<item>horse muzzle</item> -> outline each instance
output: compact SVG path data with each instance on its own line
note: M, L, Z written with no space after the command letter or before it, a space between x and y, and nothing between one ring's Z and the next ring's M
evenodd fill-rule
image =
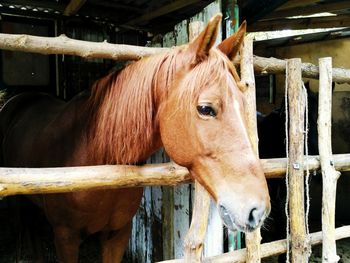
M223 203L218 202L218 208L220 216L224 224L228 229L233 231L238 230L244 232L251 232L262 225L263 222L270 212L270 205L267 206L263 205L257 205L250 207L243 207L241 210L235 209L237 211L232 211L233 209Z

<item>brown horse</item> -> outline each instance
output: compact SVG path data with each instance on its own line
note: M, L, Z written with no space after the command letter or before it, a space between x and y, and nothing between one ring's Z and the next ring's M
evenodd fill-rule
M224 223L231 229L251 231L260 226L270 210L269 195L262 167L253 150L247 134L244 116L244 98L239 87L239 77L229 58L234 58L245 34L245 23L235 35L220 44L218 49L213 47L222 15L218 15L211 20L204 31L191 43L158 55L145 58L126 67L118 73L112 73L96 82L89 93L81 94L68 103L61 102L47 95L39 94L27 94L14 97L3 108L0 115L0 125L3 138L2 149L4 166L42 167L115 164L134 164L145 160L163 145L170 157L177 163L188 168L192 177L204 186L217 203ZM60 262L77 262L79 246L83 236L100 232L103 256L103 262L120 262L129 238L131 221L138 208L143 191L140 187L124 189L87 191L71 193L37 195L31 197L44 211L54 231L56 249Z

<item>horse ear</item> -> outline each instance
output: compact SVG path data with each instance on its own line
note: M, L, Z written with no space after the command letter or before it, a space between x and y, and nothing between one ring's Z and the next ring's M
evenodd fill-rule
M219 29L219 25L223 16L220 13L211 18L208 24L204 30L189 44L189 49L190 51L195 53L195 58L196 62L201 61L206 58L209 54L209 50L212 48L215 43Z
M231 60L233 60L237 54L243 42L246 31L246 21L243 21L243 22L235 34L234 34L220 43L218 47L223 53L227 55L227 57Z

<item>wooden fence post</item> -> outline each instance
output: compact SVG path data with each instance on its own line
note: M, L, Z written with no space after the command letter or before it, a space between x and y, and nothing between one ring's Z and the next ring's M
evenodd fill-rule
M335 210L336 194L337 180L339 177L340 173L335 170L332 156L331 133L332 92L332 59L329 57L319 59L319 68L320 72L319 87L318 131L318 143L322 175L323 186L322 201L322 228L323 234L322 257L322 262L333 263L338 262L339 258L336 253L335 230Z
M194 204L192 214L192 219L191 223L190 228L185 238L185 249L184 254L185 262L201 262L202 256L203 247L208 220L210 203L210 197L206 190L195 180L195 191ZM198 36L204 27L204 23L201 21L194 21L189 24L189 41L193 40L197 36Z
M258 156L258 142L257 131L256 108L256 99L255 80L254 76L253 53L253 39L245 38L243 47L241 51L241 80L247 88L245 91L246 103L245 109L246 111L247 128L248 132L253 148ZM260 262L260 245L261 239L260 228L251 233L247 233L246 235L247 257L246 262L251 263L256 262Z
M304 144L304 128L305 106L305 98L302 89L301 66L301 59L297 58L287 60L287 66L286 73L288 94L289 116L289 170L288 168L289 178L288 182L289 186L289 212L292 262L295 263L304 263L308 262L308 249L309 247L307 239L305 222L304 199L304 164L303 160Z

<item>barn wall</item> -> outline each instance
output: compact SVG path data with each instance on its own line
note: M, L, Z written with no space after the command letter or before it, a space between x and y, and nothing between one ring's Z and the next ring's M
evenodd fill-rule
M78 93L89 88L95 80L106 74L112 69L121 67L123 63L111 60L97 59L86 59L74 56L51 55L49 56L20 52L0 51L0 68L2 75L0 82L0 88L5 89L11 95L19 92L37 90L49 93L63 99L68 100ZM0 198L0 263L25 262L31 263L40 261L49 263L56 262L56 256L53 241L52 229L41 211L24 197L19 196ZM106 24L85 23L75 20L55 21L2 16L0 32L11 33L23 33L36 35L51 36L64 34L71 38L89 41L102 41L106 40L111 43L118 43L140 45L145 43L143 37L137 33L120 34ZM80 257L80 262L89 263L101 262L101 252L97 236L90 236L82 245ZM22 22L15 29L12 24L7 24L3 21ZM10 73L17 69L20 73L14 78ZM149 213L148 217L156 221L157 217ZM145 191L147 197L157 190L151 192ZM153 208L157 211L156 205L149 204ZM4 57L9 58L4 63ZM143 213L148 213L148 207ZM147 262L141 260L133 262ZM158 237L158 233L153 234Z
M260 56L270 57L274 57L282 59L289 58L301 58L303 62L308 62L318 65L318 58L325 57L332 57L333 61L333 67L337 67L350 68L349 52L350 48L350 41L349 37L344 39L340 39L307 43L303 44L281 47L271 48L264 50L256 50L255 53ZM264 113L267 113L274 109L279 107L284 95L284 75L276 75L276 101L272 104L262 100L258 106L258 110ZM335 92L343 92L350 91L350 84L336 84L335 88ZM305 81L310 81L311 86L311 90L316 91L318 90L318 80L312 79L305 79Z
M129 247L125 257L125 262L153 262L166 259L183 258L184 238L189 228L192 212L192 202L194 190L191 184L187 184L175 187L146 187L140 208L133 221L132 237L129 243ZM188 24L192 21L202 21L206 24L212 16L221 10L221 1L216 1L203 10L202 12L187 20L185 20L175 26L173 31L169 32L162 37L162 41L157 43L152 41L152 45L168 47L177 46L188 43ZM223 249L223 231L221 222L217 212L212 212L210 220L210 239L208 239L205 248L206 255L214 255L222 253ZM169 160L165 152L162 150L150 158L148 162L155 163L168 162ZM212 205L213 210L215 211L215 205ZM159 35L155 38L159 39Z
M108 59L88 59L75 56L66 56L58 55L57 59L59 86L57 89L56 95L63 99L68 100L78 93L89 88L95 81L105 75L114 68L119 68L123 66L125 62L115 61ZM71 38L80 40L96 42L102 42L106 40L107 42L112 43L138 45L144 45L145 41L144 36L136 32L128 33L120 33L116 32L114 27L111 27L105 24L99 24L91 22L84 23L73 20L68 22L56 21L57 29L56 35L64 34Z
M183 258L183 242L191 221L192 205L194 190L191 184L174 187L145 187L144 195L138 212L133 221L132 235L129 243L129 247L123 262L153 262L165 259ZM104 75L110 70L121 66L118 62L100 59L84 59L79 57L58 55L54 57L56 69L57 85L51 92L64 99L68 100L81 91L90 87L95 80ZM129 35L119 34L107 26L92 24L83 24L75 20L66 22L55 21L55 36L63 33L72 38L90 41L101 41L106 40L111 43L119 43L139 45L145 45L145 39L142 35L134 34ZM0 201L1 216L0 221L2 226L0 230L1 235L0 244L8 244L10 240L14 246L12 250L6 249L9 255L2 261L3 250L0 248L0 262L10 262L16 257L20 261L35 262L32 255L35 248L29 247L30 241L26 240L22 241L23 233L23 227L27 232L30 227L24 226L19 223L14 226L19 229L12 230L12 222L5 221L10 217L4 216L12 213L16 213L19 208L17 202L15 206L10 206L8 200ZM212 16L221 11L221 1L216 1L195 16L176 25L173 31L163 36L161 45L166 46L180 45L188 42L188 23L197 20L207 23ZM205 248L205 255L215 255L223 252L223 228L214 204L212 204L212 212L210 217L209 232ZM90 241L84 242L81 257L81 262L100 262L99 248L96 238L92 237ZM52 241L52 234L48 225L44 218L39 215L46 229L43 233L46 253L44 261L49 262L55 262L55 254ZM161 151L149 159L149 163L169 162L169 157ZM16 220L21 220L21 216L16 214ZM8 211L14 207L15 211ZM0 246L5 249L9 247Z
M350 68L350 62L349 58L350 54L350 39L338 39L336 40L332 40L309 43L284 47L279 47L275 49L275 56L278 58L287 58L300 57L303 62L309 62L318 65L318 58L325 57L332 57L333 61L333 67L337 67ZM350 91L350 84L336 84L336 91ZM311 80L311 88L315 91L317 90L318 80ZM280 84L284 82L283 77L278 79L278 83Z

